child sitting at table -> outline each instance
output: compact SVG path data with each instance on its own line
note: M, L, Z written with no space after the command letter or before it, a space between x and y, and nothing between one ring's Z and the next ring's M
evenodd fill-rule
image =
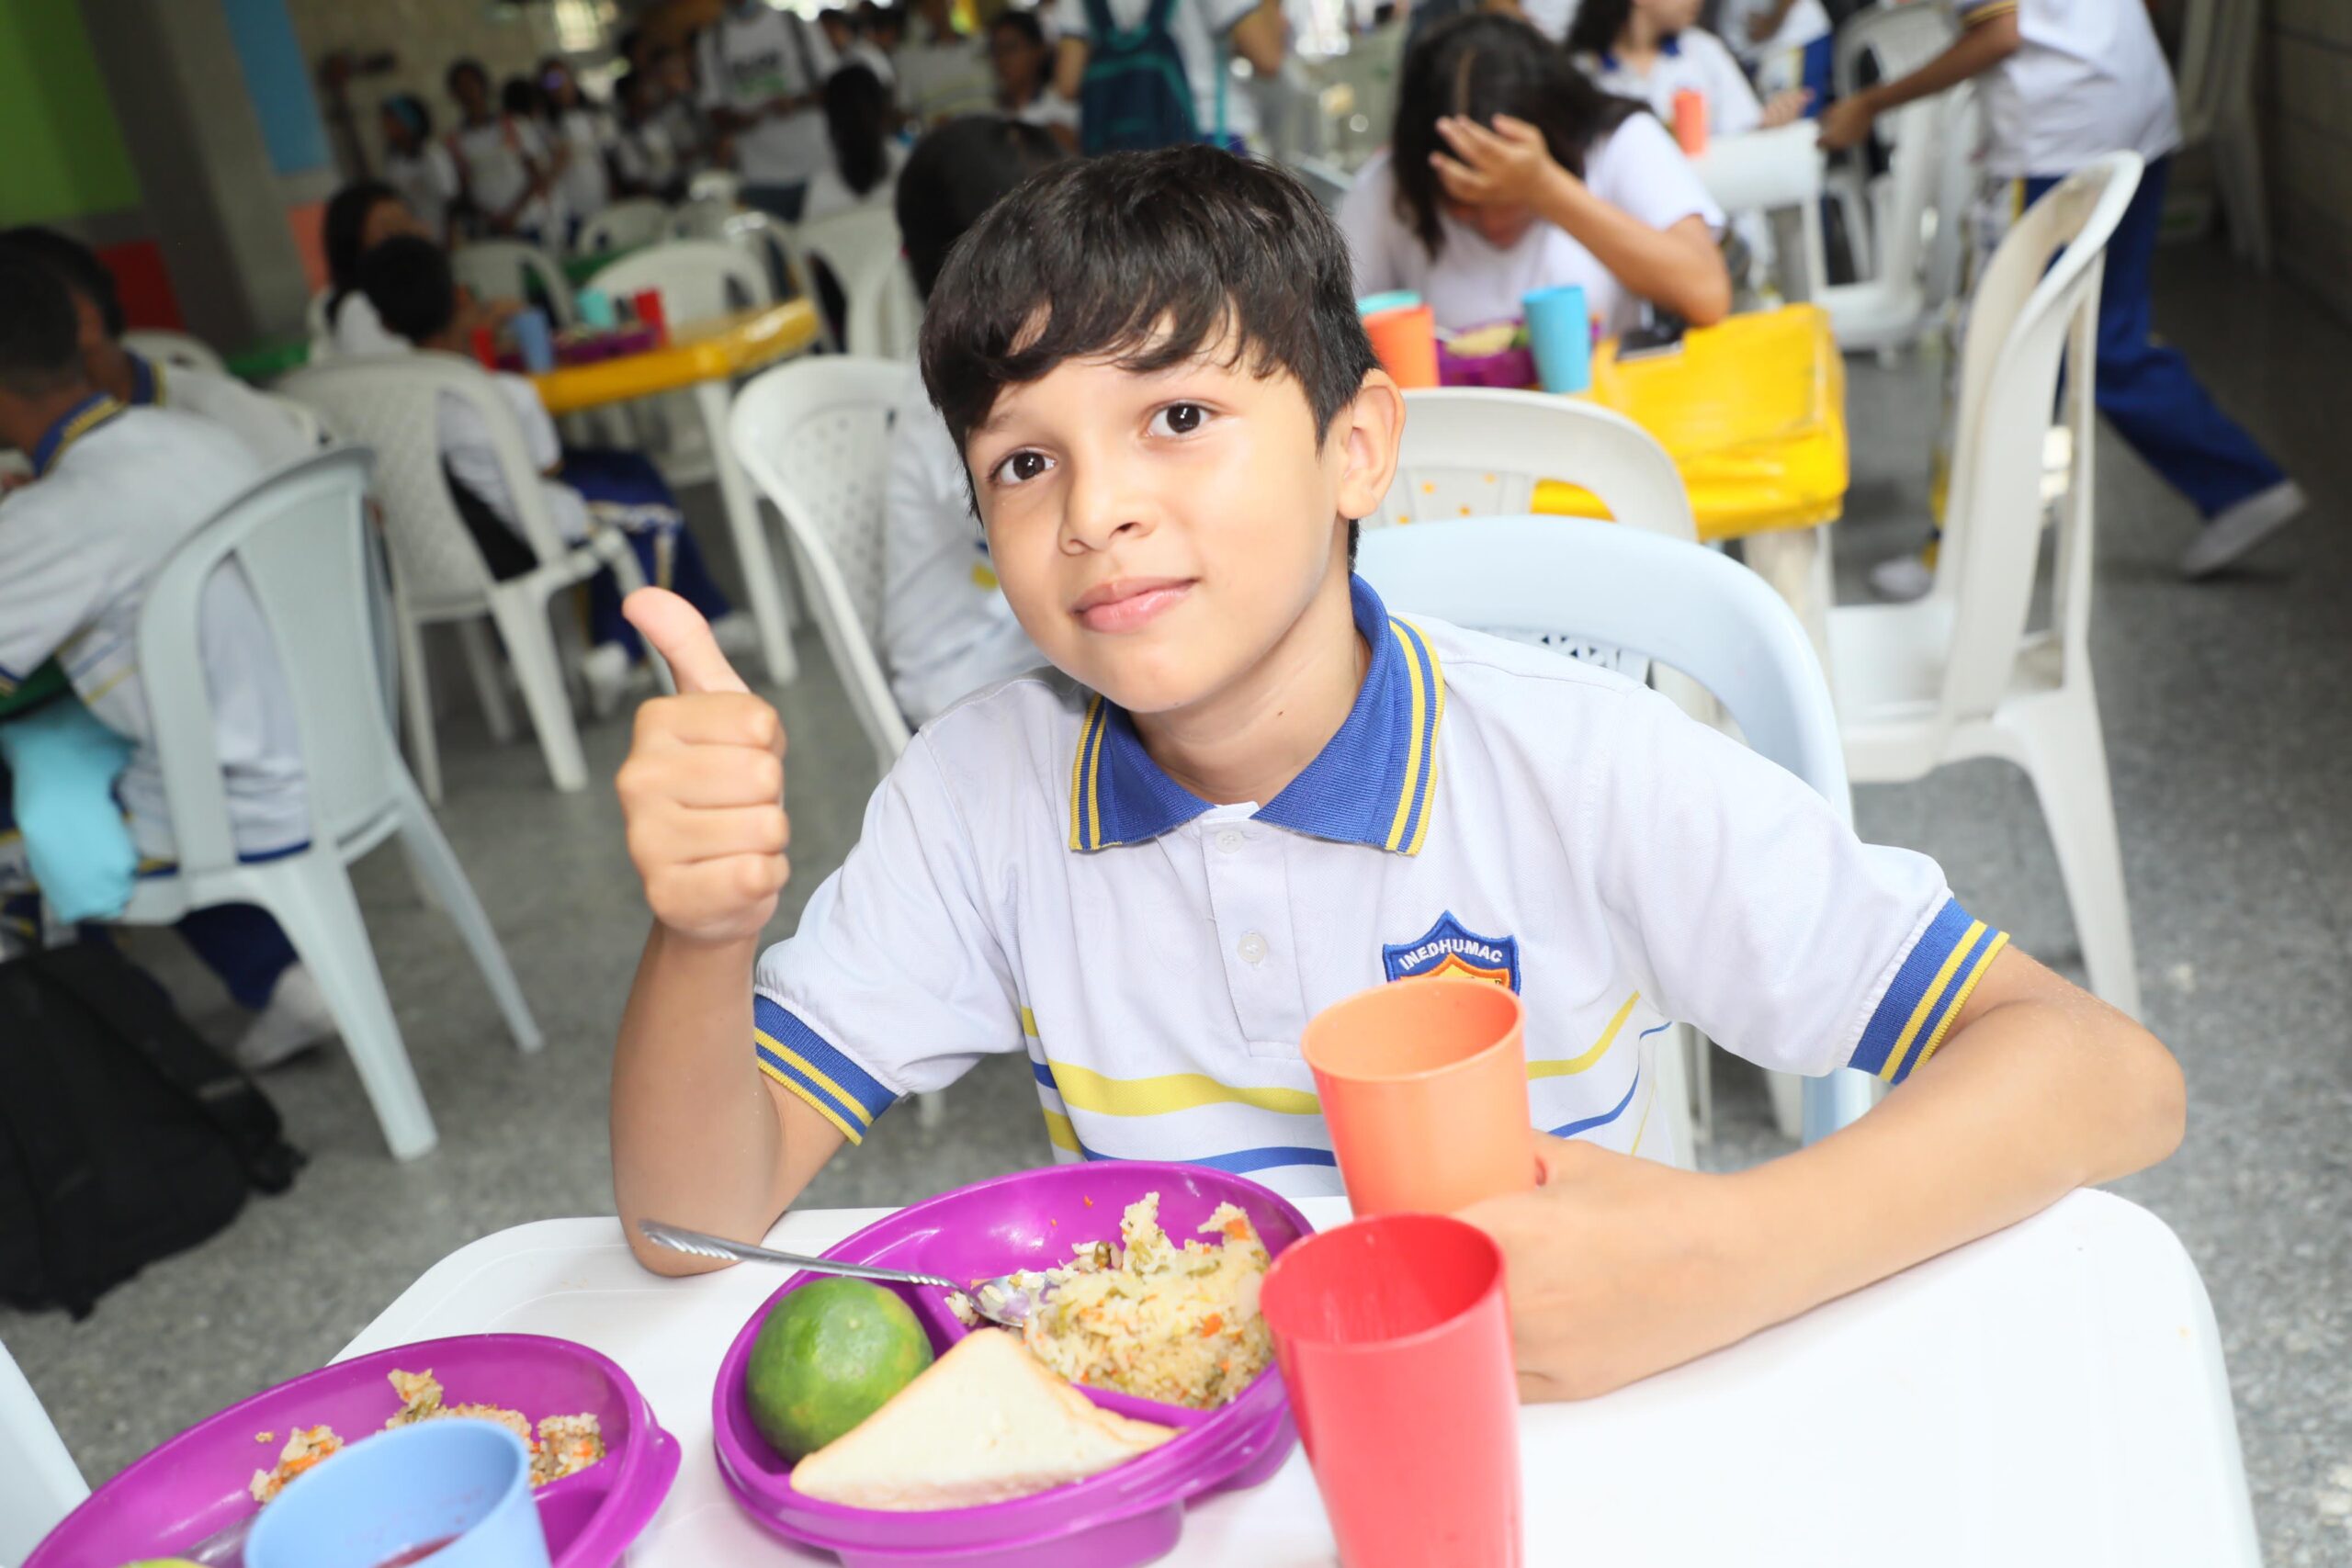
M893 412L884 494L883 659L894 695L910 722L921 726L970 691L1044 663L997 584L961 454L931 401L918 367L910 366L904 389ZM896 200L907 263L919 293L927 299L956 243L989 208L1029 175L1063 156L1062 145L1043 128L995 116L968 116L951 120L919 142L900 176Z
M1699 92L1706 104L1709 137L1735 136L1787 124L1803 117L1810 97L1802 86L1775 93L1769 102L1760 102L1738 62L1720 39L1697 24L1702 0L1583 0L1566 42L1578 63L1604 91L1646 104L1662 121L1672 124L1676 95L1687 90Z
M648 581L674 590L709 618L731 649L753 647L757 633L747 617L730 612L727 599L710 577L667 484L649 459L638 453L565 449L534 386L522 376L501 371L489 374L519 423L526 451L540 473L547 507L565 544L584 543L595 523L615 527L626 534ZM386 330L413 347L463 355L478 318L463 308L446 253L421 236L397 235L368 250L358 264L358 284ZM452 496L494 579L517 577L540 564L525 536L491 433L472 403L444 393L439 416L440 447ZM591 648L581 664L596 714L615 708L642 648L620 613L618 589L609 571L600 571L589 581Z
M1054 52L1035 11L1006 8L990 20L988 30L988 52L997 83L996 107L1000 113L1021 122L1045 127L1067 151L1078 151L1078 104L1055 91L1051 81Z
M32 723L44 727L39 752L0 745L15 773L70 758L67 809L43 819L96 829L88 842L0 845L0 897L25 891L39 851L119 864L119 843L88 801L106 787L108 763L120 764L112 786L143 874L167 874L175 854L169 811L138 663L138 625L148 588L165 561L197 529L264 477L261 465L229 429L172 408L129 408L94 385L85 370L74 298L41 254L0 242L0 443L28 453L35 479L0 496L0 700L11 697L52 666L69 685L35 712L14 712L4 729ZM237 853L254 861L300 852L311 838L307 790L291 704L262 615L241 574L224 569L206 582L200 617L201 655L213 713L223 793ZM333 1035L335 1024L318 987L273 918L252 905L198 909L178 929L238 1003L257 1014L233 1051L247 1068L262 1069ZM126 745L112 750L92 745L88 726L59 704L76 704ZM114 877L112 905L74 910L93 919L117 914L131 890L126 879ZM58 781L12 779L17 800L28 786ZM30 817L21 823L28 836L42 829Z
M826 80L820 95L831 159L811 175L799 220L805 224L867 206L888 203L908 152L892 135L897 115L888 85L865 63L854 62L835 70Z
M1645 302L1702 326L1718 321L1731 307L1731 282L1716 243L1723 218L1664 126L1637 106L1601 93L1578 72L1565 51L1514 17L1479 13L1434 27L1408 57L1401 73L1392 150L1368 161L1339 210L1359 296L1410 289L1432 306L1438 327L1452 332L1521 316L1524 295L1556 285L1582 285L1589 310L1611 337L1639 323Z
M1006 598L1053 666L972 694L923 728L876 790L847 863L811 895L793 936L760 950L787 874L782 728L679 601L649 590L628 610L678 671L682 694L646 705L617 787L654 923L621 1024L612 1087L616 1192L631 1247L657 1272L708 1269L641 1238L646 1217L751 1240L762 1236L831 1157L904 1095L943 1089L988 1055L1025 1055L1058 1157L1205 1162L1299 1195L1340 1190L1299 1036L1315 1012L1367 986L1425 975L1466 942L1509 957L1494 977L1524 994L1533 1132L1527 1156L1542 1185L1467 1211L1503 1247L1524 1395L1591 1394L1702 1354L2166 1155L2182 1133L2180 1071L2145 1030L2033 963L1961 906L1932 860L1861 841L1807 785L1624 679L1528 646L1392 612L1350 568L1354 530L1393 482L1405 406L1358 320L1345 243L1312 193L1280 167L1193 146L1058 164L995 205L956 248L931 292L921 355L927 385L964 457ZM1769 1068L1815 1075L1851 1066L1895 1083L1888 1101L1812 1147L1735 1175L1680 1170L1651 1110L1658 1035L1679 1019Z

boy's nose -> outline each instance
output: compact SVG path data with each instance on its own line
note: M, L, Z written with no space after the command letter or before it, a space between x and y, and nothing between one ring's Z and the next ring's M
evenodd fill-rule
M1081 470L1066 487L1067 504L1062 532L1066 549L1100 551L1120 537L1133 538L1150 533L1154 510L1148 498L1117 479L1116 475L1088 476Z

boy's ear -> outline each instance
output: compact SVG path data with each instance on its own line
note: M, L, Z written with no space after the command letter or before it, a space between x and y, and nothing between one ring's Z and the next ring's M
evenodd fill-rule
M1385 497L1396 473L1406 412L1401 390L1386 371L1376 368L1367 375L1356 396L1334 416L1332 434L1340 447L1341 462L1337 500L1339 513L1353 522L1372 514Z

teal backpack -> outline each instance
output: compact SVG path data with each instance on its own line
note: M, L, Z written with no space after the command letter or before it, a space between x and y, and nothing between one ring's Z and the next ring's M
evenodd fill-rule
M1122 30L1114 24L1108 0L1085 0L1091 46L1080 94L1081 148L1085 153L1150 149L1202 140L1183 60L1168 28L1177 0L1153 0L1139 27ZM1219 119L1223 119L1224 79L1219 73Z

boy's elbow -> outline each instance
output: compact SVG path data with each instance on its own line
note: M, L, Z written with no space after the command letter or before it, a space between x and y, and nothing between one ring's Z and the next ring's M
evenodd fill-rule
M2133 1069L2132 1075L2136 1110L2133 1129L2139 1146L2132 1169L2144 1168L2163 1161L2177 1150L2185 1137L2187 1103L2185 1077L2176 1057L2154 1034L2134 1023L2132 1048Z
M1686 295L1679 312L1691 326L1703 327L1716 324L1729 315L1732 304L1732 288L1727 272L1718 259L1707 275L1694 281Z

